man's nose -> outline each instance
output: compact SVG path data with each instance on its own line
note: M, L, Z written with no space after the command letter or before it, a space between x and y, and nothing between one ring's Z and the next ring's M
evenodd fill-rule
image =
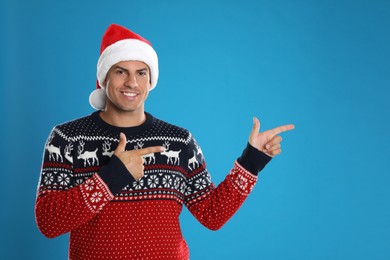
M135 75L129 75L126 79L125 85L131 87L137 87L138 85L137 79Z

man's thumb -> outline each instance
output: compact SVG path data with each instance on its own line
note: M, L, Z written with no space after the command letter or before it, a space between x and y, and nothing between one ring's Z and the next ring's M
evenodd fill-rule
M126 143L127 142L125 134L121 133L120 133L118 146L117 147L115 150L116 151L125 151Z
M252 130L250 134L250 138L251 137L258 134L260 130L260 121L256 118L258 117L254 117L253 120L253 125Z

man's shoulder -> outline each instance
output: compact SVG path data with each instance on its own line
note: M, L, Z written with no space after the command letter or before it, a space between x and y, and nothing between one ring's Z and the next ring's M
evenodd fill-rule
M191 135L190 131L183 127L179 126L176 124L167 122L167 121L156 118L154 118L154 124L153 130L163 135L173 137L188 139Z
M55 126L57 128L65 128L71 126L82 124L84 124L86 122L91 120L91 115L88 115L74 119L68 120L70 121L63 122Z
M94 114L90 114L85 116L70 120L59 124L54 127L54 131L59 132L69 137L82 134L84 131L88 131L88 130L93 123L92 116Z

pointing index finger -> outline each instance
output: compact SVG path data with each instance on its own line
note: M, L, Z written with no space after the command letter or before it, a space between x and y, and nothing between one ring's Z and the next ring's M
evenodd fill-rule
M135 152L136 154L141 156L153 153L161 152L165 150L165 148L161 146L152 146L154 147L149 147L137 150L134 150L134 154Z
M287 124L289 125L285 125L277 127L271 130L273 134L273 135L277 135L284 132L292 130L295 128L295 125L291 124Z

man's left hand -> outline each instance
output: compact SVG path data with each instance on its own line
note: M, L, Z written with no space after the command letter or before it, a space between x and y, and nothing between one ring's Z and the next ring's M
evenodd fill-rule
M249 143L254 147L268 155L268 156L273 157L281 153L281 145L282 137L278 134L288 131L292 130L296 127L292 124L290 124L277 127L273 129L262 132L260 132L260 123L258 119L254 116L253 123L253 127L249 139Z

